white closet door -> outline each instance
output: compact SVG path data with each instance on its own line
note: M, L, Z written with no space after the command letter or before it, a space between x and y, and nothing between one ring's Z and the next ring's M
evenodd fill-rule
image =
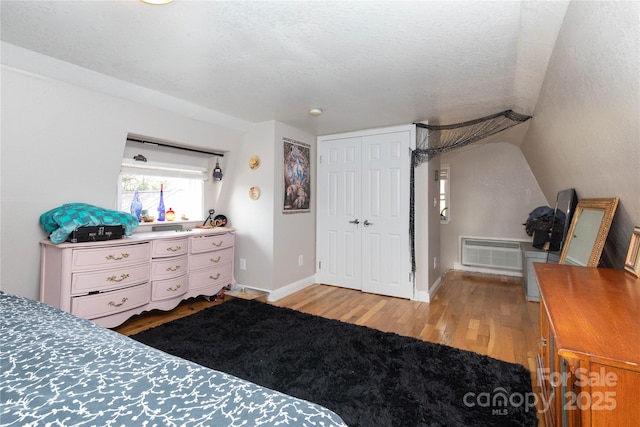
M413 288L410 274L409 211L410 131L404 131L367 136L363 138L362 149L362 245L362 291L406 298L413 298Z
M319 258L318 280L323 283L361 290L362 286L361 273L361 233L360 229L361 213L360 193L361 183L361 137L325 141L319 146L320 156L318 171L317 233Z
M318 227L318 282L361 290L368 292L407 298L413 298L413 285L410 273L409 222L409 153L411 131L398 131L355 137L321 140L319 146L317 223Z

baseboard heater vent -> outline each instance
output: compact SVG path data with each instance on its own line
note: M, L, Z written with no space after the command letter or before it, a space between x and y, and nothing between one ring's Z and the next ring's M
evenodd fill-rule
M471 238L461 238L461 264L468 266L494 268L512 270L522 270L522 258L519 241L511 241Z

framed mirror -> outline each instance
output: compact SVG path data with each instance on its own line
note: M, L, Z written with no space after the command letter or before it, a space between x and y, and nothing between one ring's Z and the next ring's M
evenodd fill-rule
M583 199L578 202L566 240L558 263L591 267L597 267L618 203L619 199L615 198Z
M624 268L636 277L640 277L640 226L636 226L633 231L627 255Z

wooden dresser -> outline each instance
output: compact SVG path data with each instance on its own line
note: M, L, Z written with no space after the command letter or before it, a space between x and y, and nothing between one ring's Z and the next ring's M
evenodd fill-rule
M640 295L640 280L622 270L605 269L537 263L534 268L540 290L540 317L541 339L538 360L537 377L542 393L541 407L549 409L545 412L546 426L635 426L640 418Z
M234 255L235 231L230 228L198 229L187 232L166 231L162 232L135 233L129 238L99 242L53 244L48 240L41 241L41 267L40 300L109 328L119 325L133 315L154 309L169 310L176 306L184 299L201 295L208 296L216 295L227 285L235 286L234 271Z

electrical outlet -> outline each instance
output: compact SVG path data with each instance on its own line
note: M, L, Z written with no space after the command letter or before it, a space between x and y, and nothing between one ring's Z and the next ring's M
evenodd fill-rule
M240 270L246 270L246 259L242 258L240 258L239 262L240 266Z
M298 257L298 267L303 266L303 256L301 253Z

